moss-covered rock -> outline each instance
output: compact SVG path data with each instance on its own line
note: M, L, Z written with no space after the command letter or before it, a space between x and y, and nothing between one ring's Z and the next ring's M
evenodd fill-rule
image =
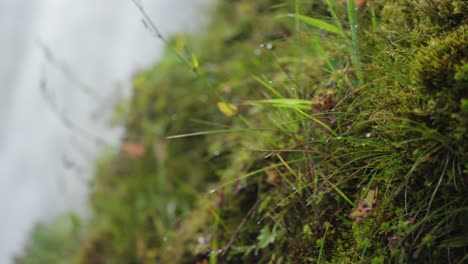
M466 96L467 62L466 4L462 1L408 0L374 1L355 9L341 1L258 1L239 0L219 2L208 33L197 37L177 36L170 41L169 51L161 63L135 78L135 93L126 108L130 109L124 120L127 135L120 153L99 163L91 200L95 216L83 229L86 241L80 249L81 262L152 263L401 263L409 262L438 263L463 261L468 250L466 216L468 209L466 197L466 136L468 105ZM125 146L143 149L142 153L129 151Z

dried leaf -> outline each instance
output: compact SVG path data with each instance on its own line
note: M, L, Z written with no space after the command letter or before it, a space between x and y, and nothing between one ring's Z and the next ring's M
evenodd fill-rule
M374 205L376 200L377 190L369 190L365 199L363 200L359 200L357 203L357 208L350 213L348 217L358 222L359 222L363 219L369 217L372 213L374 209Z
M141 144L133 142L125 142L123 145L123 149L125 153L129 156L133 158L140 158L144 155L146 151L145 147Z

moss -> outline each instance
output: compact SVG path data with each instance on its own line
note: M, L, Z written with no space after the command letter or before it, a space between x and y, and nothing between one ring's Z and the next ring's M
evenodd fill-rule
M465 4L461 1L406 0L376 1L349 12L341 2L327 1L238 1L219 2L211 25L201 37L178 36L171 39L167 54L161 63L141 74L135 80L135 93L125 109L130 109L124 121L128 133L124 143L139 144L145 151L142 156L134 157L123 148L121 152L99 164L91 201L95 215L84 231L87 241L81 248L82 263L96 259L111 262L140 263L159 261L163 263L399 263L409 262L437 263L462 261L467 249L466 200L466 119L467 44ZM334 34L286 15L299 11L303 15L320 19L344 34ZM344 17L350 14L357 16L359 35L352 41L348 20L335 21L328 17ZM360 47L361 65L353 61L357 41Z

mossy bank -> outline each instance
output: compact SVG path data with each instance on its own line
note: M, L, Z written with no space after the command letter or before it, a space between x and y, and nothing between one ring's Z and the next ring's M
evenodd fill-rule
M74 218L69 228L38 227L25 255L17 263L410 263L468 263L467 145L468 109L468 65L467 2L459 0L320 1L229 0L219 1L212 13L212 23L204 32L193 36L177 36L170 40L163 60L134 79L134 96L117 107L118 115L126 128L126 137L119 152L103 157L98 163L90 200L94 215L89 221Z

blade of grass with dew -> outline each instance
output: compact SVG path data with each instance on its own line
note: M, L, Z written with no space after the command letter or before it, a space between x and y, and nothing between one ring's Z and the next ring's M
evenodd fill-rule
M254 75L252 75L252 79L253 77L255 80L261 84L275 95L279 98L283 98L283 96L268 83L264 81L258 77Z

